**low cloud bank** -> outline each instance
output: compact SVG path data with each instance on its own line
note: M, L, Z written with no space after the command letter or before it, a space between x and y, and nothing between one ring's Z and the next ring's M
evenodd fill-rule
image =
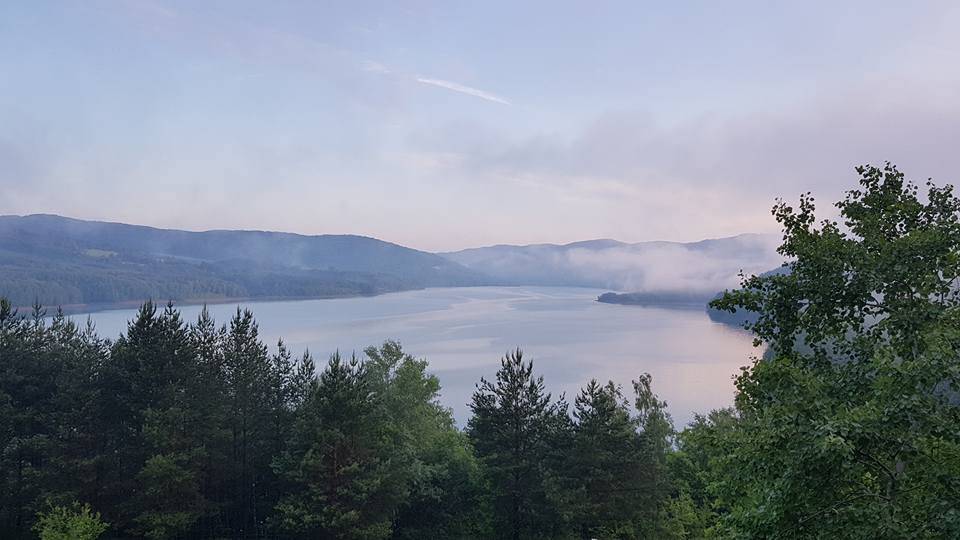
M594 287L626 292L671 293L679 292L708 294L738 285L738 272L759 273L779 266L783 259L775 251L780 239L774 235L743 235L734 237L690 243L654 242L627 244L610 241L597 241L563 245L495 246L445 254L450 259L509 283L536 285L557 285Z

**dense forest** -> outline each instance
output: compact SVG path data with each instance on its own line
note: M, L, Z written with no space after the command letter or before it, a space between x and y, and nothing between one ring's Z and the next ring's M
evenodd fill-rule
M48 319L41 308L19 315L7 300L0 303L0 535L4 538L452 538L960 538L960 360L960 202L950 188L929 184L923 194L890 166L860 168L860 185L837 204L842 221L816 221L813 198L803 195L797 208L780 202L773 210L785 233L781 250L790 270L745 278L742 286L713 302L715 309L756 313L746 325L768 352L737 376L735 407L704 413L687 426L675 427L649 376L640 373L627 391L614 383L588 381L577 396L552 397L521 350L507 353L493 379L479 381L471 403L472 416L462 430L437 400L440 384L427 365L390 340L351 358L335 355L318 367L307 351L296 357L281 342L273 353L261 342L253 314L239 309L227 325L219 325L204 311L196 321L184 321L175 307L144 304L123 335L111 342L58 313Z
M46 305L106 304L156 298L190 301L235 298L305 298L359 296L426 287L490 284L489 280L478 273L439 256L371 238L348 235L305 235L259 231L184 231L114 223L78 220L52 215L0 216L0 295L6 296L15 306L29 306L38 301Z
M366 350L363 359L333 355L318 372L308 352L295 359L281 342L272 355L258 337L257 325L249 311L239 311L226 326L218 326L204 310L197 321L187 325L172 305L159 309L151 303L144 304L124 335L112 344L58 314L46 325L41 309L29 317L16 316L7 301L0 304L2 467L2 531L5 538L31 537L36 515L71 509L80 500L101 514L108 535L156 538L202 537L461 538L469 537L600 534L661 537L672 524L672 495L666 471L671 429L663 405L651 391L649 376L634 382L636 414L619 386L590 382L570 405L547 394L520 350L506 356L495 379L481 382L472 403L473 415L465 431L457 430L449 412L437 404L439 381L427 373L427 363L407 355L395 341Z

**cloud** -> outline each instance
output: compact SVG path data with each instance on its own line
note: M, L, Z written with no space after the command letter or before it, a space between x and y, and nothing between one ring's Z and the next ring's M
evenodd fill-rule
M417 77L416 81L424 84L436 86L482 99L506 105L512 105L511 102L499 96L485 91L460 84L455 82L438 79L430 79Z
M711 246L692 244L656 243L620 246L602 249L573 249L566 252L564 264L574 272L594 282L624 291L651 292L690 292L709 294L738 285L740 270L748 274L765 272L780 265L783 260L775 251L781 240L777 235L746 235L713 241Z
M817 93L799 96L787 103L674 118L640 106L599 111L562 129L530 123L523 131L502 127L497 119L460 118L412 130L403 142L407 152L436 167L408 171L420 179L442 178L447 193L454 194L488 224L483 235L461 228L459 244L560 242L600 237L632 241L659 239L685 241L750 232L774 233L780 230L769 211L777 196L793 202L801 192L813 191L820 217L836 217L837 210L831 204L857 185L856 165L890 160L918 184L931 176L936 184L960 183L960 154L954 149L960 137L960 103L950 97L960 93L960 80L942 80L936 86L901 75L885 74L823 86Z
M452 260L494 276L515 282L590 287L630 292L663 293L685 292L709 295L738 284L740 270L748 274L764 272L779 266L784 259L775 251L781 240L778 235L753 235L749 234L694 243L649 242L634 244L610 242L589 242L563 246L544 244L521 247L503 246L447 254Z
M891 160L916 181L931 177L938 183L958 182L960 155L954 151L955 141L960 140L960 105L948 96L960 90L960 83L947 82L931 89L910 81L866 80L771 110L705 115L673 123L660 122L651 114L635 110L607 111L570 133L536 132L520 137L481 123L465 126L462 122L408 138L422 152L457 153L463 159L446 162L460 169L448 171L465 177L500 178L505 182L500 188L534 186L545 197L604 202L610 213L627 212L648 216L639 223L662 230L684 231L679 237L695 238L720 229L724 234L756 229L749 224L771 223L768 211L775 197L795 198L800 192L811 190L824 203L838 199L842 191L856 186L855 165ZM729 227L735 220L743 230ZM698 210L691 216L691 204Z

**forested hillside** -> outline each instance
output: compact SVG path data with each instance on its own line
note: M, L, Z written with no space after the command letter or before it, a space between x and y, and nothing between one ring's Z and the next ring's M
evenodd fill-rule
M47 215L0 216L0 292L16 305L28 306L37 301L45 305L109 303L150 299L197 300L250 297L326 297L364 295L422 287L474 285L486 283L482 275L435 255L365 237L342 235L305 236L296 234L254 231L221 231L191 232L112 223L85 221Z

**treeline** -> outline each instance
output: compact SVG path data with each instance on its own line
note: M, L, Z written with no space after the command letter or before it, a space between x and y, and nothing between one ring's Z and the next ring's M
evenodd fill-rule
M314 269L308 270L261 265L246 260L241 263L228 261L214 263L130 255L114 255L91 257L82 252L70 253L69 258L57 259L6 252L0 247L0 294L6 297L16 306L30 306L39 299L50 305L110 304L145 298L170 298L184 300L206 300L230 298L313 298L363 296L416 288L422 286L417 282L383 274Z
M194 323L185 324L176 308L144 304L121 337L112 343L59 314L47 321L39 308L30 316L18 316L6 300L0 301L0 467L0 537L29 538L38 515L84 502L101 514L109 536L158 538L289 537L355 538L622 537L668 538L689 536L686 513L695 511L690 498L680 498L669 471L673 430L663 404L652 392L648 375L639 377L629 400L615 384L590 382L570 405L562 398L554 401L519 350L505 356L494 380L481 380L471 405L473 414L464 432L456 428L450 412L438 404L439 383L422 360L414 359L393 341L366 350L363 358L333 356L318 370L308 352L295 359L281 341L272 355L261 341L252 313L239 310L226 327L217 325L205 309Z

